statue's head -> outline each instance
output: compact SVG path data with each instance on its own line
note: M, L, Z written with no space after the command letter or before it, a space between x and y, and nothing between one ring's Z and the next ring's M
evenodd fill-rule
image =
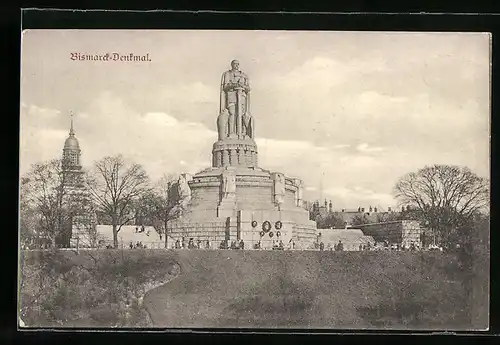
M239 61L237 60L232 60L231 63L232 70L239 70Z

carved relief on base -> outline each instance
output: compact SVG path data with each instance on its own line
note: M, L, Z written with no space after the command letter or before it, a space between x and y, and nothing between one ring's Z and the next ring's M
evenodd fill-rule
M274 183L273 188L274 202L276 205L280 205L284 203L285 193L285 178L284 174L276 172L272 174L273 181Z
M295 200L296 206L301 207L302 207L303 199L303 182L301 179L295 178L294 180L294 184L297 188L296 192L295 193Z
M229 170L224 170L224 172L220 175L221 181L221 202L228 200L229 201L235 200L236 196L236 176L235 171L231 170L227 169Z

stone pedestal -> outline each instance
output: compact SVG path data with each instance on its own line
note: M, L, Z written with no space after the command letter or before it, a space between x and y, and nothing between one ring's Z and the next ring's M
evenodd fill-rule
M217 217L221 218L234 217L235 217L236 209L236 201L234 200L226 200L228 199L221 201L217 208Z
M206 169L193 176L193 180L189 182L192 195L190 203L187 207L182 219L172 222L168 229L172 238L191 237L204 241L208 240L212 243L217 243L228 238L232 240L243 239L245 243L245 249L254 249L255 244L261 241L261 248L266 249L272 247L273 241L282 240L285 246L291 246L292 240L296 244L294 249L303 249L310 248L316 239L316 223L310 220L308 211L297 205L298 194L301 187L296 183L297 179L289 178L282 174L285 182L282 203L278 205L274 201L275 181L276 175L266 170L256 167L219 167ZM236 187L233 194L224 195L224 175L228 173L235 176ZM269 221L273 227L261 237L262 226L265 221ZM276 228L276 221L281 221L281 229ZM280 236L276 233L280 230Z
M224 139L226 140L221 140L214 143L212 153L212 167L216 168L232 166L233 167L257 167L257 147L254 141L250 139Z

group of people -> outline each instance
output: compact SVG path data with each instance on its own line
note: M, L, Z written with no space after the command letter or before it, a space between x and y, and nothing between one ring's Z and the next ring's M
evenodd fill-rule
M284 245L282 241L283 240L275 240L277 241L273 241L273 245L272 249L275 250L284 250Z
M338 243L334 245L333 250L338 251L343 251L344 249L344 245L340 239ZM325 249L325 246L323 242L320 242L319 245L319 250L322 251Z
M212 246L210 240L203 241L190 238L187 242L185 238L177 239L171 249L212 249ZM234 240L230 242L226 240L222 240L219 244L218 249L224 250L228 249L239 250L239 249L244 250L245 248L245 243L243 239L238 240ZM272 246L272 250L285 250L285 245L282 240L274 240ZM261 241L259 241L253 245L253 249L261 249L262 247ZM295 249L295 241L290 241L289 245L289 249Z
M186 243L184 236L181 240L176 240L173 246L173 249L210 249L211 245L210 241L208 240L203 243L202 241L198 239L195 243L194 238L190 238Z
M366 251L387 250L408 251L412 251L421 250L417 243L412 242L408 245L402 244L392 244L391 246L387 240L379 243L375 242L372 246L372 243L368 242L365 244L359 244L358 251ZM340 239L330 250L339 251L344 251L344 245ZM323 242L318 243L320 244L315 244L316 248L321 251L325 250L325 246Z
M387 240L380 242L376 242L373 246L369 241L366 245L364 244L360 244L359 247L359 251L383 250L406 251L413 251L420 250L420 246L412 241L409 245L396 243L391 245Z
M136 226L135 232L138 233L142 233L146 232L146 235L149 236L150 232L148 228L147 231L144 225L141 226Z
M147 245L145 245L141 242L139 241L134 245L132 241L130 241L129 248L132 249L147 249Z
M285 250L285 245L282 240L274 240L271 248L273 249L271 250ZM295 249L295 242L292 240L290 240L288 244L288 249ZM258 242L254 244L254 249L262 249L262 246L261 241L258 241Z

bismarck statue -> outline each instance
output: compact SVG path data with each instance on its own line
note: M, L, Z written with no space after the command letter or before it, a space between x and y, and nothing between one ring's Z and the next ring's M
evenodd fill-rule
M250 88L248 76L239 69L239 63L236 59L231 62L231 69L222 74L220 90L220 112L217 120L218 134L219 140L224 140L225 138L238 139L243 139L254 138L254 120L250 111Z
M302 193L303 187L301 179L288 177L282 172L274 172L261 168L258 163L258 150L255 134L255 123L250 111L250 85L248 76L240 70L238 61L232 60L231 69L222 73L220 88L220 106L217 121L218 138L212 145L212 166L202 170L192 176L183 175L179 178L177 191L182 201L178 204L179 217L169 222L169 238L178 239L189 237L216 242L225 241L243 241L250 249L263 248L271 249L274 241L278 239L284 243L296 243L295 249L313 247L317 240L315 222L309 219L309 212L302 207Z

